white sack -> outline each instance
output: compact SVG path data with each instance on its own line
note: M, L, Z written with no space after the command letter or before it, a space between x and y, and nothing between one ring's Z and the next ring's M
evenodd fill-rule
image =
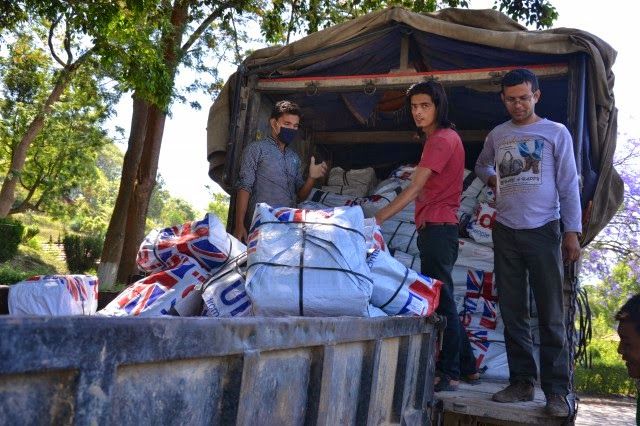
M481 244L492 245L492 230L495 222L496 214L496 209L484 202L478 205L473 217L469 222L467 226L467 232L472 239Z
M376 250L388 251L387 246L384 240L380 226L376 223L375 218L366 218L364 221L364 233L366 244L366 250L368 254Z
M256 207L249 237L248 252L248 267L246 288L253 304L255 315L273 316L290 315L319 316L369 316L367 309L371 295L372 285L365 259L366 253L363 212L360 208L341 207L329 210L306 210L286 208L273 208L261 202Z
M52 275L48 276L35 276L10 286L8 298L8 306L10 315L23 316L33 315L44 316L87 315L92 315L96 313L98 301L98 280L96 276L78 275Z
M305 201L306 202L320 203L328 207L353 206L359 206L361 207L365 217L373 217L377 211L387 205L402 191L399 187L394 190L381 194L376 194L365 197L354 197L327 192L313 188Z
M370 167L362 169L358 169L346 170L340 167L335 167L330 170L327 182L327 185L342 188L341 192L338 193L353 195L359 197L363 197L371 193L377 182L377 180L374 169Z
M421 260L419 255L411 255L400 250L393 250L393 257L397 259L401 263L405 266L416 271L421 271Z
M152 274L129 286L97 314L108 316L155 316L172 315L172 308L183 299L187 298L191 292L195 290L197 286L205 282L208 272L192 259L186 256L176 255L166 261L170 269Z
M403 265L388 253L377 250L368 257L367 262L371 270L374 285L371 299L371 303L390 315L427 316L433 314L439 302L440 290L442 285L440 281L421 275Z
M412 255L419 255L419 250L417 244L418 232L414 223L412 222L403 222L395 220L392 218L383 223L381 227L383 236L390 250L399 250Z
M215 272L225 265L228 259L237 256L246 250L245 245L231 235L227 233L224 226L218 218L212 213L207 213L202 220L188 222L182 225L153 230L146 236L141 245L137 257L137 263L141 270L152 273L168 269L168 260L175 255L184 255L193 259L208 271Z
M460 238L458 248L458 257L454 265L464 266L469 268L487 271L493 271L494 265L494 253L492 248L469 239Z
M213 277L208 280L203 286L202 298L204 302L202 315L212 317L239 317L252 315L251 302L245 288L245 281L243 272L238 265L239 260L235 260ZM240 256L243 262L247 256Z

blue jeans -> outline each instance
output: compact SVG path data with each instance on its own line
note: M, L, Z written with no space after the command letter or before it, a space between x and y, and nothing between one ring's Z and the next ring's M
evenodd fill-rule
M439 280L443 283L438 307L436 311L439 315L446 317L447 323L444 332L442 348L436 366L438 372L454 380L459 380L460 376L473 374L477 372L476 361L465 330L460 321L453 295L453 285L451 273L458 256L458 225L435 225L423 227L419 231L417 243L420 253L422 274Z

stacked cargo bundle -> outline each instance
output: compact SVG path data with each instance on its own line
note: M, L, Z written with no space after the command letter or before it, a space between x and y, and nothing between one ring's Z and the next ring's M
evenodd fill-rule
M365 219L361 206L334 207L312 210L306 209L274 208L262 203L256 206L249 237L247 255L248 259L247 288L256 315L269 316L293 315L308 316L383 316L390 315L429 316L436 310L441 283L407 268L389 254L379 228L372 219Z
M340 167L336 167L331 169L328 177L326 186L321 187L321 191L329 192L356 197L364 197L371 193L377 182L377 179L373 168L347 170Z
M452 274L456 301L462 322L467 332L480 368L487 377L498 378L509 377L504 343L503 326L499 311L493 271L493 254L491 232L495 220L494 193L471 171L465 169L461 202L458 214L460 228L459 255ZM379 183L371 195L357 199L325 192L320 193L312 193L307 202L300 205L308 208L324 208L337 205L362 205L366 217L371 217L395 197L388 194L397 194L409 185L415 166L405 165L396 169L384 180ZM410 203L401 211L383 223L381 230L385 245L395 259L407 268L417 272L421 270L414 215L414 203ZM373 203L364 201L384 197L384 202Z
M107 316L192 316L202 314L212 316L232 316L247 315L250 311L247 306L243 309L216 309L213 307L224 305L224 297L236 303L249 301L244 294L243 283L236 280L224 281L228 288L221 288L219 283L206 292L207 288L212 285L211 277L228 270L246 250L246 246L226 232L224 226L214 214L206 214L203 220L195 221L150 232L142 243L137 256L138 267L149 275L129 286L102 310L97 313ZM239 292L230 298L229 292Z

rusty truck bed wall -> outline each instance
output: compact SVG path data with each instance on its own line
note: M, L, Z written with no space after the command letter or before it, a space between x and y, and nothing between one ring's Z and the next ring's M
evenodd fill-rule
M419 318L246 318L234 320L202 318L101 318L93 317L25 318L0 317L0 424L88 424L275 425L429 424L431 414L434 362L435 326L427 320Z

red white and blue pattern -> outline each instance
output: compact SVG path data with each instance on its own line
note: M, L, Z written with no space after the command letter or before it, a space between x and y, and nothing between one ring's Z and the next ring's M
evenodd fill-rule
M46 275L30 277L26 280L11 286L9 298L9 308L11 313L17 315L91 315L96 313L97 307L99 286L97 277L85 275Z
M469 269L467 277L467 290L463 305L463 311L461 314L461 321L466 328L472 325L479 326L491 330L495 330L497 325L498 315L497 303L498 299L497 292L494 281L494 276L493 272ZM472 324L472 321L478 317L475 313L480 313L479 324Z
M193 260L185 256L177 255L168 259L167 263L173 266L170 270L158 272L142 279L128 287L103 309L100 314L110 316L155 316L168 315L171 308L181 299L186 298L197 285L204 283L209 274Z
M182 225L152 231L144 240L139 250L137 259L138 267L147 272L156 272L170 268L169 259L178 254L194 259L197 263L208 271L215 272L225 265L229 257L237 256L247 248L232 236L226 233L225 228L215 215L208 213L202 220L189 222Z

